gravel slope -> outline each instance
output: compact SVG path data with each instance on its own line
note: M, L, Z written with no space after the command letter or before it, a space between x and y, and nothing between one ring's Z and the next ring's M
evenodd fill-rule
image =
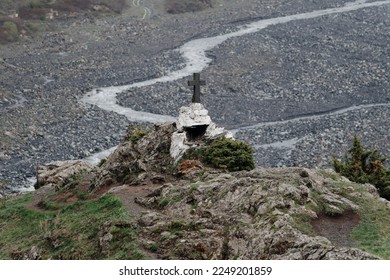
M348 1L281 0L219 1L224 5L193 14L167 15L157 8L152 11L152 16L144 21L133 9L118 17L93 18L88 16L56 21L57 30L7 46L1 46L0 79L0 180L6 179L11 187L19 190L27 178L33 175L36 165L53 160L82 158L117 144L129 121L123 116L80 104L79 99L89 90L96 87L127 84L160 76L182 67L183 61L176 49L191 39L218 35L236 30L238 26L256 20L294 14L344 5ZM388 131L389 108L385 106L373 107L332 116L325 113L345 107L362 104L387 103L389 99L390 37L390 4L380 7L272 26L260 32L229 40L208 53L214 62L202 73L208 83L203 100L215 122L230 128L237 128L264 122L292 119L305 114L324 117L241 130L236 133L237 138L245 139L256 147L257 163L262 166L291 166L300 165L315 167L329 164L328 158L332 153L340 154L347 146L355 133L364 136L363 142L379 148L385 153L390 154ZM155 85L119 94L119 103L135 109L161 114L176 115L178 108L190 101L191 93L185 79L171 83ZM149 0L144 3L155 8L155 1Z

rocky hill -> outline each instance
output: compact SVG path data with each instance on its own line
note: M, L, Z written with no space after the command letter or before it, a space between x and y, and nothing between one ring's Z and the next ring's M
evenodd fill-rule
M148 130L130 128L126 136L113 154L96 166L80 161L54 162L38 168L36 191L4 200L0 213L2 224L0 228L0 259L232 259L390 259L390 203L380 197L373 185L353 183L330 170L314 170L299 168L254 169L228 172L228 165L215 167L214 163L204 162L204 151L215 155L209 148L219 139L232 138L225 130L208 123L213 130L201 129L192 122L179 126L184 120L179 117L179 122L156 125ZM174 158L178 138L183 140L182 144L188 146L178 160ZM242 156L234 165L249 169ZM185 114L192 110L180 110ZM203 110L196 111L203 114Z

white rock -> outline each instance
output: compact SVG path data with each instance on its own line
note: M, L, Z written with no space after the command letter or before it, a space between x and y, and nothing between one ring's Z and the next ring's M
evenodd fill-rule
M185 144L186 138L187 140L186 133L184 132L174 132L172 135L171 141L170 152L171 157L176 161L182 157L186 150L187 151L190 147L190 146Z
M206 138L213 139L221 137L230 138L228 139L233 139L233 134L229 131L228 131L221 127L217 127L215 123L211 123L208 127L206 131L205 136Z
M202 126L207 126L204 135L202 137L205 139L214 139L222 137L233 139L233 136L231 132L226 130L222 127L218 127L215 123L213 123L207 111L201 103L191 103L189 106L181 107L179 112L179 116L176 123L177 127L177 131L173 133L171 141L170 152L171 157L177 162L183 155L191 146L197 146L201 144L197 141L192 140L194 139L189 139L186 132L197 127Z
M181 107L180 110L179 116L177 122L177 128L179 132L184 131L185 128L193 127L197 126L210 125L212 122L207 110L204 108L202 104L198 103L191 103L190 106L186 107Z

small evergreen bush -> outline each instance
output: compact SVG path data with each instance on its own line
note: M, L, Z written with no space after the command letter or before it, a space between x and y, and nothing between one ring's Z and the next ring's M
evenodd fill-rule
M377 189L380 195L386 199L390 199L390 170L386 168L384 164L386 160L386 157L382 156L378 151L365 148L361 143L359 139L355 135L352 146L345 154L343 162L335 157L333 157L333 166L335 171L346 177L352 181L359 183L369 183L374 185Z
M213 167L217 168L226 169L230 171L250 170L254 169L255 166L253 158L253 148L248 144L242 141L236 141L231 139L223 138L219 138L221 139L214 140L209 146L205 148L203 155L204 156L203 161L207 164Z

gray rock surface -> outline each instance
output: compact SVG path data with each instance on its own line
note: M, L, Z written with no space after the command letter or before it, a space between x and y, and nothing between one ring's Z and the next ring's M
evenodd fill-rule
M94 166L84 161L80 160L76 160L72 161L57 161L46 164L37 168L37 181L34 187L37 189L43 186L50 187L48 186L53 186L58 189L65 181L68 178L72 175L82 172L86 173L91 171Z
M330 215L341 214L348 209L359 212L360 206L353 201L353 196L358 195L372 199L376 199L377 203L383 203L380 199L365 190L363 186L351 183L339 184L341 178L332 180L315 170L307 170L309 177L301 177L301 168L282 168L278 169L258 169L248 172L239 172L227 174L207 174L202 180L195 183L184 182L178 183L171 187L162 188L160 192L156 192L154 197L149 196L137 202L150 208L137 220L145 243L153 242L158 245L161 258L176 259L307 259L313 260L326 259L376 259L376 257L356 248L340 246L312 231L306 231L300 226L299 217L305 217L309 220L318 218L318 208L325 207ZM161 201L169 202L161 211ZM348 189L349 193L346 197L339 194ZM338 235L336 228L332 234ZM340 207L345 210L339 212ZM347 234L344 238L350 238ZM338 189L332 188L337 185Z
M135 184L139 184L148 179L160 181L164 181L164 175L169 175L172 170L169 168L173 165L173 160L170 156L169 151L172 133L176 130L172 123L167 123L156 125L149 129L144 136L135 141L131 139L130 135L136 130L129 129L128 136L97 170L94 181L94 186L96 190L103 186L108 186L113 183L118 182L123 182Z

